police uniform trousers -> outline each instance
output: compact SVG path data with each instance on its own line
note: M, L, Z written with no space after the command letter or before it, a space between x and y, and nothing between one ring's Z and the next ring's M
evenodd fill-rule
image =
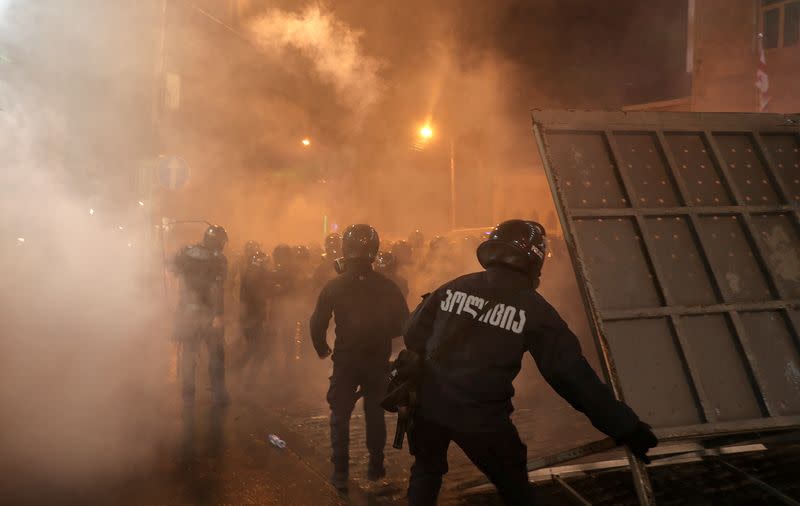
M347 471L349 463L350 418L356 402L362 395L366 426L366 443L372 463L382 464L386 439L386 428L383 409L380 404L386 392L387 374L389 367L389 362L372 357L335 357L327 400L331 409L330 426L331 432L332 460L337 471Z
M176 339L181 344L180 368L182 387L182 396L184 401L194 401L196 386L196 364L202 346L206 347L208 354L208 369L209 379L214 396L218 400L224 399L226 395L225 378L224 328L214 329L210 323L214 318L189 309L180 312L176 332Z
M479 470L483 472L496 487L504 503L508 505L534 505L533 490L528 481L527 462L527 449L510 420L487 432L460 432L418 416L414 420L413 430L409 433L409 446L415 461L412 466L408 492L409 504L413 506L432 506L436 504L443 476L448 471L447 452L451 441L456 443Z

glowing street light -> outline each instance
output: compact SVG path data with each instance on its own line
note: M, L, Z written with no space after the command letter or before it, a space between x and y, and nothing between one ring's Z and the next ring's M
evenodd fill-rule
M23 237L18 237L17 240L19 243L23 243L25 242L25 238Z
M419 135L424 139L427 140L433 137L433 131L430 125L427 124L422 127L421 127L419 131Z
M310 139L306 138L303 138L301 142L305 147L309 147L311 143Z
M89 214L89 215L93 216L95 214L95 210L92 208L90 208L88 212Z
M144 201L140 201L142 200L138 201L138 205L141 207L145 206Z

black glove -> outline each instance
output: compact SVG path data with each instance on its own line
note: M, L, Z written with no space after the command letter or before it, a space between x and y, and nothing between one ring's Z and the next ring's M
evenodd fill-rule
M640 421L632 431L619 438L618 442L628 447L633 454L647 464L651 461L647 456L648 450L658 445L658 440L648 424Z

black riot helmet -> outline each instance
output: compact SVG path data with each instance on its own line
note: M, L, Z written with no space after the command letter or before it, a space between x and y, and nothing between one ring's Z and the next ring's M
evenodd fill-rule
M342 247L343 255L345 260L368 260L370 263L374 261L378 252L380 242L377 231L369 225L365 224L356 224L348 227L344 232L342 239Z
M311 255L310 250L307 246L302 245L298 245L293 248L293 253L296 266L305 266L309 263L311 259Z
M203 237L202 244L204 247L213 251L222 251L227 243L228 237L226 230L222 226L216 225L211 225L206 230Z
M263 252L264 251L257 250L253 255L249 257L249 264L254 267L259 268L267 268L269 261L269 255Z
M325 241L325 250L326 258L333 259L337 258L341 256L342 248L342 236L337 233L331 233L326 236Z
M396 257L390 252L386 251L380 251L377 256L375 262L376 267L379 272L388 273L394 271L397 265Z
M450 246L448 239L442 236L437 236L430 240L429 247L429 253L434 254L442 252Z
M515 219L503 222L495 227L489 235L487 240L477 247L477 258L481 265L485 268L495 265L505 265L528 274L531 278L538 281L546 255L545 231L542 225L533 221Z
M420 229L417 229L409 235L408 242L411 247L416 250L422 249L425 244L425 237L423 233Z
M253 240L248 240L245 244L243 253L245 258L249 258L253 256L257 253L262 251L261 245L257 241Z
M289 267L292 263L294 252L292 248L288 245L284 244L279 244L274 248L273 253L273 260L276 268L284 268Z

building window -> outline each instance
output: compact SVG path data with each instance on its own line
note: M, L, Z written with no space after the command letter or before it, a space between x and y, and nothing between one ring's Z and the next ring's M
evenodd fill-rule
M786 46L796 45L800 40L800 2L792 2L784 5L784 24L783 45Z
M773 49L797 45L800 41L800 0L762 0L762 28L764 49Z

